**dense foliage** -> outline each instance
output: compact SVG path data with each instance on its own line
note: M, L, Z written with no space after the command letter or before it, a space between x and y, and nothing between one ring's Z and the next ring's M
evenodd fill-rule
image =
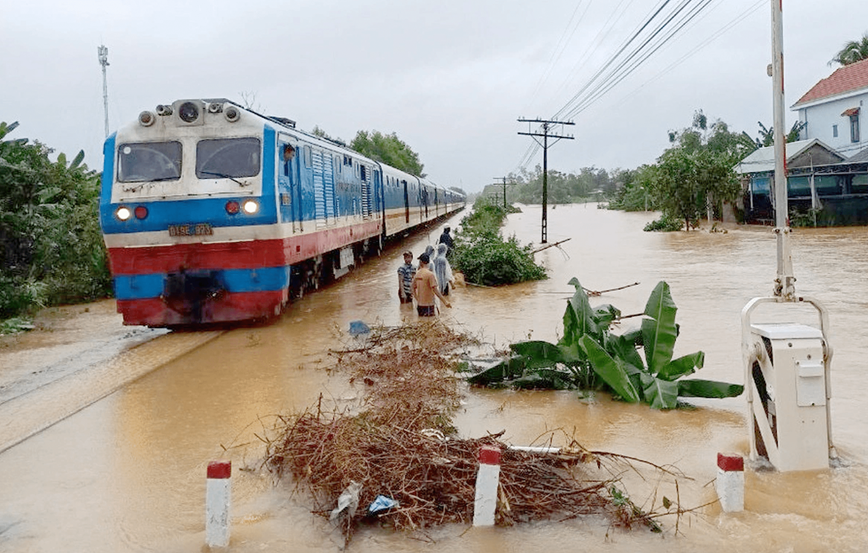
M383 134L378 131L370 132L359 130L350 145L352 149L365 156L416 176L424 177L423 171L424 165L420 162L418 154L411 149L406 143L399 139L395 133Z
M547 204L567 204L595 198L600 195L611 195L623 183L623 179L629 175L628 171L616 170L611 173L594 167L584 167L577 173L564 173L549 169L547 181ZM507 177L506 194L507 203L542 204L543 175L541 166L537 166L533 171L521 170L517 173L512 173ZM490 185L486 190L486 196L497 196L501 198L500 203L502 203L503 185Z
M774 145L774 130L759 122L758 138L751 138L747 133L731 131L725 122L718 120L711 124L700 109L695 114L691 126L678 131L670 131L669 136L671 146L660 156L655 164L641 166L618 176L614 193L608 196L608 208L629 211L663 211L662 216L645 227L645 231L668 231L695 228L702 216L718 217L724 203L734 201L742 191L733 167L757 148ZM796 122L785 136L788 143L798 140L805 123Z
M621 311L609 304L591 308L587 295L576 278L570 281L577 291L569 301L563 317L564 336L557 344L541 341L528 341L511 344L512 357L470 378L471 383L526 388L543 388L593 390L605 390L622 400L633 403L643 402L657 409L671 409L678 406L678 397L695 397L718 398L739 396L744 386L698 379L679 380L703 367L705 354L701 351L673 359L674 347L679 331L675 318L677 309L671 297L668 284L662 281L653 290L647 302L640 329L618 335L610 333L610 327L621 315Z
M462 220L461 229L455 236L455 248L450 257L453 267L464 274L465 282L490 286L515 283L546 278L545 269L534 262L532 250L529 245L521 246L514 236L506 240L501 237L500 227L507 213L501 206L488 203L485 199L481 199L475 204L473 212Z
M52 150L39 142L30 143L29 139L4 139L19 125L0 123L0 246L0 318L8 318L38 306L61 304L103 297L110 293L110 275L98 221L99 175L83 164L84 153L80 152L70 163L62 153L54 163L48 158Z

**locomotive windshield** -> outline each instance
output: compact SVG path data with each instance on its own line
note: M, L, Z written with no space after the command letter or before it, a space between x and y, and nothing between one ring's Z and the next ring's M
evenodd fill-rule
M121 144L118 149L118 181L123 182L144 182L178 180L181 174L182 147L180 142L150 142L148 143L131 143Z
M230 178L251 177L257 175L260 169L261 147L259 138L236 138L232 139L224 139L202 140L197 145L196 173L199 178Z

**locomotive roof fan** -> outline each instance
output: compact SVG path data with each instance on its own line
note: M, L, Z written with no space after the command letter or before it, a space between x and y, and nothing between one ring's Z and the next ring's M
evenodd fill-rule
M766 458L778 471L793 471L827 469L838 456L832 442L830 412L830 369L832 349L828 339L828 312L816 299L796 295L789 237L786 161L786 141L784 135L784 103L781 5L777 0L772 0L772 39L775 170L773 190L775 201L775 232L777 244L777 276L771 297L757 297L748 302L741 312L742 349L745 372L745 389L748 408L748 427L751 459ZM811 305L818 313L819 327L789 322L751 323L752 312L762 304L774 304L779 320L783 318L780 311L802 314L804 305Z

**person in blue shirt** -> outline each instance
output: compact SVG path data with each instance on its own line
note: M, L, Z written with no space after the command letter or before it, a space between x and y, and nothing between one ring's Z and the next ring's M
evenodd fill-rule
M401 303L412 303L413 299L412 287L413 279L416 273L416 267L412 264L413 256L412 251L404 251L403 256L404 264L398 268L398 293Z

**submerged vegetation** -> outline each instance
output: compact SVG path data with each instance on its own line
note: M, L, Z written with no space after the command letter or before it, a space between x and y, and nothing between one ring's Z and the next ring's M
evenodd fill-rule
M603 390L622 400L633 403L643 402L657 409L671 409L679 406L678 397L722 398L739 396L744 386L714 381L682 378L704 367L704 352L699 352L672 359L675 343L679 330L674 318L677 310L666 282L661 281L652 292L645 307L641 328L618 335L610 332L611 324L620 319L622 312L610 304L591 308L586 293L576 278L569 281L577 290L569 301L563 317L564 336L557 344L541 341L518 342L511 345L512 355L500 363L470 378L470 382L484 385L529 388L579 389L584 391ZM644 357L639 353L638 348L644 348Z
M455 269L463 273L466 282L473 284L491 286L546 279L545 268L535 263L530 245L521 246L514 235L505 240L501 236L500 228L508 212L501 206L488 203L485 199L479 199L474 206L473 212L462 220L460 232L456 234L454 251L451 256L451 262ZM512 213L518 210L510 208Z

